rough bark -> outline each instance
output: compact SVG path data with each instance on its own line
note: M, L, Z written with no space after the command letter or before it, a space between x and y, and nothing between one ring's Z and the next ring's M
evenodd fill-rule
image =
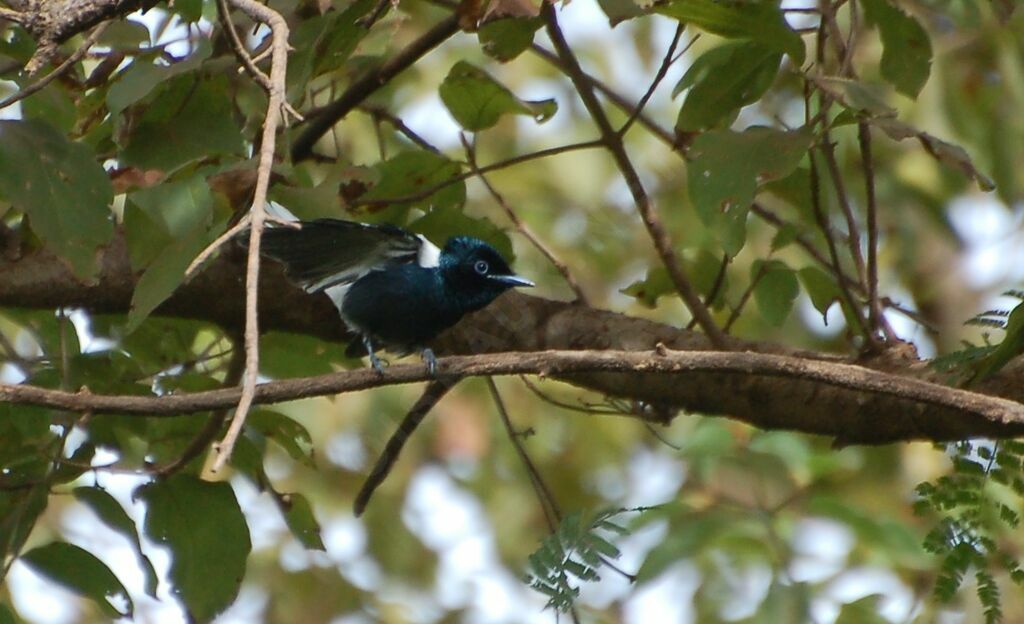
M697 357L670 370L644 368L642 358L629 365L570 365L559 359L546 369L541 359L532 368L585 388L681 410L730 416L767 429L790 429L833 436L840 443L876 443L913 439L950 440L976 436L1013 437L1024 432L1017 417L984 418L954 400L940 405L916 395L907 381L936 381L932 369L906 351L896 351L883 358L854 362L833 355L801 351L774 344L730 338L727 345L732 354L728 365L696 365ZM703 352L712 350L702 334L612 312L510 292L486 309L468 317L437 341L439 354L559 351L652 351L660 344L672 351ZM58 258L43 249L16 260L0 257L0 306L33 308L78 307L96 312L123 313L128 310L137 275L131 271L123 238L119 234L102 253L102 270L94 284L80 283ZM241 255L229 252L218 258L160 307L157 314L208 321L237 332L243 318L243 271ZM325 296L307 295L289 283L275 266L268 266L262 279L261 316L263 329L302 333L333 341L346 339L345 329ZM1019 402L1024 396L1019 383L1022 363L1018 360L974 390ZM877 377L867 386L857 381L860 367L871 369ZM830 371L828 378L805 372L819 365ZM770 365L749 353L782 357ZM419 380L418 373L404 372L403 382ZM505 361L503 371L527 370Z

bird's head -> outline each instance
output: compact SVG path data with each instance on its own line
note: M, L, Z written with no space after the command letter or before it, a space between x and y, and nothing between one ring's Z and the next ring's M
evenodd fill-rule
M490 245L478 239L470 237L455 237L448 240L441 253L440 268L450 287L469 309L474 310L486 305L503 292L512 287L533 287L534 283L515 274L501 255Z

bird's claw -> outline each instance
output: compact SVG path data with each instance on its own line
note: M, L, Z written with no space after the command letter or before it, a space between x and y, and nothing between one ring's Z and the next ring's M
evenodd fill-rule
M369 357L372 368L379 374L384 375L384 369L388 366L388 362L378 357L374 354L371 354Z
M437 364L436 357L431 348L424 348L422 351L422 357L427 367L428 373L432 376L436 376Z

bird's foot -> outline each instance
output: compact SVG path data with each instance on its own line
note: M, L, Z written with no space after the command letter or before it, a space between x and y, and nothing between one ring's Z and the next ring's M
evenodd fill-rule
M369 336L363 336L363 342L370 360L371 365L378 374L383 375L385 366L389 364L377 356L373 347L373 343Z
M389 364L386 360L379 358L376 354L372 353L369 356L369 357L372 368L378 373L382 375L384 374L384 370Z
M427 367L428 373L432 376L436 376L437 362L436 357L431 348L424 348L421 352L422 358Z

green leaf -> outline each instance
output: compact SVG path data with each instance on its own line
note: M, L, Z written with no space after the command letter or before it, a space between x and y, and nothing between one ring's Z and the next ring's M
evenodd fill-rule
M805 60L805 46L799 35L789 27L779 6L768 2L730 2L715 0L672 0L666 3L655 5L655 12L674 18L684 23L692 24L706 31L731 39L748 39L762 43L774 50L788 54L798 66Z
M840 301L841 295L838 285L833 276L816 267L809 266L799 270L798 275L800 280L808 294L815 309L822 314L823 321L827 324L827 313L833 304Z
M461 165L441 155L421 150L407 150L399 153L387 160L378 164L373 168L380 181L357 199L358 204L370 204L417 195L448 181L461 173ZM440 207L460 206L465 202L466 194L464 181L459 181L444 186L428 196L412 201L402 203L400 208L407 209L417 207L428 209L432 206Z
M751 280L758 280L754 288L754 298L762 315L769 324L778 326L783 324L791 311L796 298L799 293L799 285L796 273L783 262L776 260L756 260L751 267Z
M491 245L511 264L515 258L511 241L506 232L486 218L475 218L467 216L461 210L451 207L449 208L434 208L425 216L409 224L409 229L428 238L439 246L443 246L449 237L456 236L470 236L478 238Z
M768 181L784 177L794 170L809 148L813 137L805 130L783 131L761 127L754 127L741 132L726 130L704 132L694 140L689 153L690 160L687 170L690 197L701 220L714 231L724 250L731 256L735 256L745 243L747 215L759 185Z
M880 594L871 594L850 603L843 605L837 618L834 624L886 624L890 621L879 614L879 604L882 597Z
M917 20L885 0L864 0L863 7L868 21L878 26L883 46L881 65L881 75L899 91L915 99L929 77L932 55L932 49L928 35Z
M439 89L440 97L456 121L467 130L475 132L494 126L504 114L530 115L541 123L550 118L557 110L557 103L552 99L537 101L522 101L486 72L465 61L459 61L451 69Z
M676 86L672 96L684 90L689 89L676 123L676 130L687 132L700 130L726 124L734 118L739 109L758 100L772 84L778 71L782 55L760 43L742 41L725 43L705 53L694 62Z
M119 74L116 81L110 86L106 96L107 107L112 116L116 117L126 108L148 96L157 87L184 73L194 70L212 53L212 46L206 38L200 38L198 46L187 59L170 65L156 65L138 58Z
M214 200L204 176L196 175L189 179L175 182L167 182L128 194L129 201L124 210L124 229L130 258L133 269L140 270L149 266L168 246L202 227L208 227L212 219Z
M191 261L225 228L223 223L209 230L204 223L198 223L189 231L183 234L160 252L153 260L137 283L133 293L125 332L132 332L162 303L174 292L184 279L186 270Z
M162 481L142 486L136 495L147 504L145 532L150 539L169 548L171 552L170 578L173 593L182 603L190 618L198 622L209 622L235 600L245 573L246 561L251 545L248 528L231 486L226 482L213 483L204 481L192 476L179 474Z
M650 11L639 6L634 0L598 0L599 5L608 18L610 26L613 27L624 21L647 14Z
M986 379L997 372L1011 360L1024 351L1024 302L1014 308L1007 319L1004 338L994 351L980 362L973 377L972 382Z
M327 342L317 337L279 332L269 332L260 336L260 365L261 373L276 378L301 377L319 375L336 371L339 365L350 364L354 361L345 355L346 347L344 343Z
M107 616L114 618L119 617L133 617L134 606L130 596L122 584L109 568L92 554L77 546L62 542L55 542L34 549L24 554L20 559L37 573L62 586L78 594L95 602Z
M658 298L674 291L674 287L669 277L667 270L661 265L648 270L646 277L642 280L633 283L618 292L636 298L638 302L648 308L652 309L656 307Z
M73 142L44 123L37 121L0 120L0 193L29 216L32 229L55 252L68 261L77 275L84 278L91 278L97 270L97 248L108 241L113 231L109 206L113 198L113 191L106 172L97 164L95 154L85 145Z
M886 118L897 116L897 111L886 102L886 92L891 92L882 85L856 80L832 77L812 77L811 80L817 88L823 91L844 107L860 116Z
M306 549L325 551L321 536L321 528L316 520L309 502L303 495L297 493L281 494L276 499L283 514L287 525L292 533Z
M175 0L173 7L176 13L187 23L193 23L197 22L202 18L203 8L203 0Z
M959 170L970 179L974 180L982 191L992 191L997 187L992 179L977 169L967 152L960 146L946 142L896 119L881 118L871 120L872 124L880 128L891 138L895 140L903 140L909 138L916 138L927 153L941 163Z
M245 425L277 443L292 459L312 468L316 466L313 460L313 446L310 434L304 426L296 421L280 413L264 409L251 412Z
M143 552L135 524L118 502L104 489L97 487L78 487L71 491L76 500L88 507L110 528L125 537L130 542L145 576L145 592L155 599L158 580L156 573L150 560Z
M489 21L482 25L477 32L479 41L485 54L501 62L507 62L517 57L533 43L535 33L544 22L538 17L506 17Z
M224 155L242 155L244 147L243 138L234 118L227 78L223 76L200 80L196 85L197 76L183 76L174 80L163 90L160 105L151 107L143 114L141 119L132 129L126 146L120 156L124 164L144 169L171 171L194 160Z
M79 111L76 110L76 105L66 90L57 84L51 84L22 101L22 117L26 120L38 120L48 124L66 135L71 132L78 120Z

